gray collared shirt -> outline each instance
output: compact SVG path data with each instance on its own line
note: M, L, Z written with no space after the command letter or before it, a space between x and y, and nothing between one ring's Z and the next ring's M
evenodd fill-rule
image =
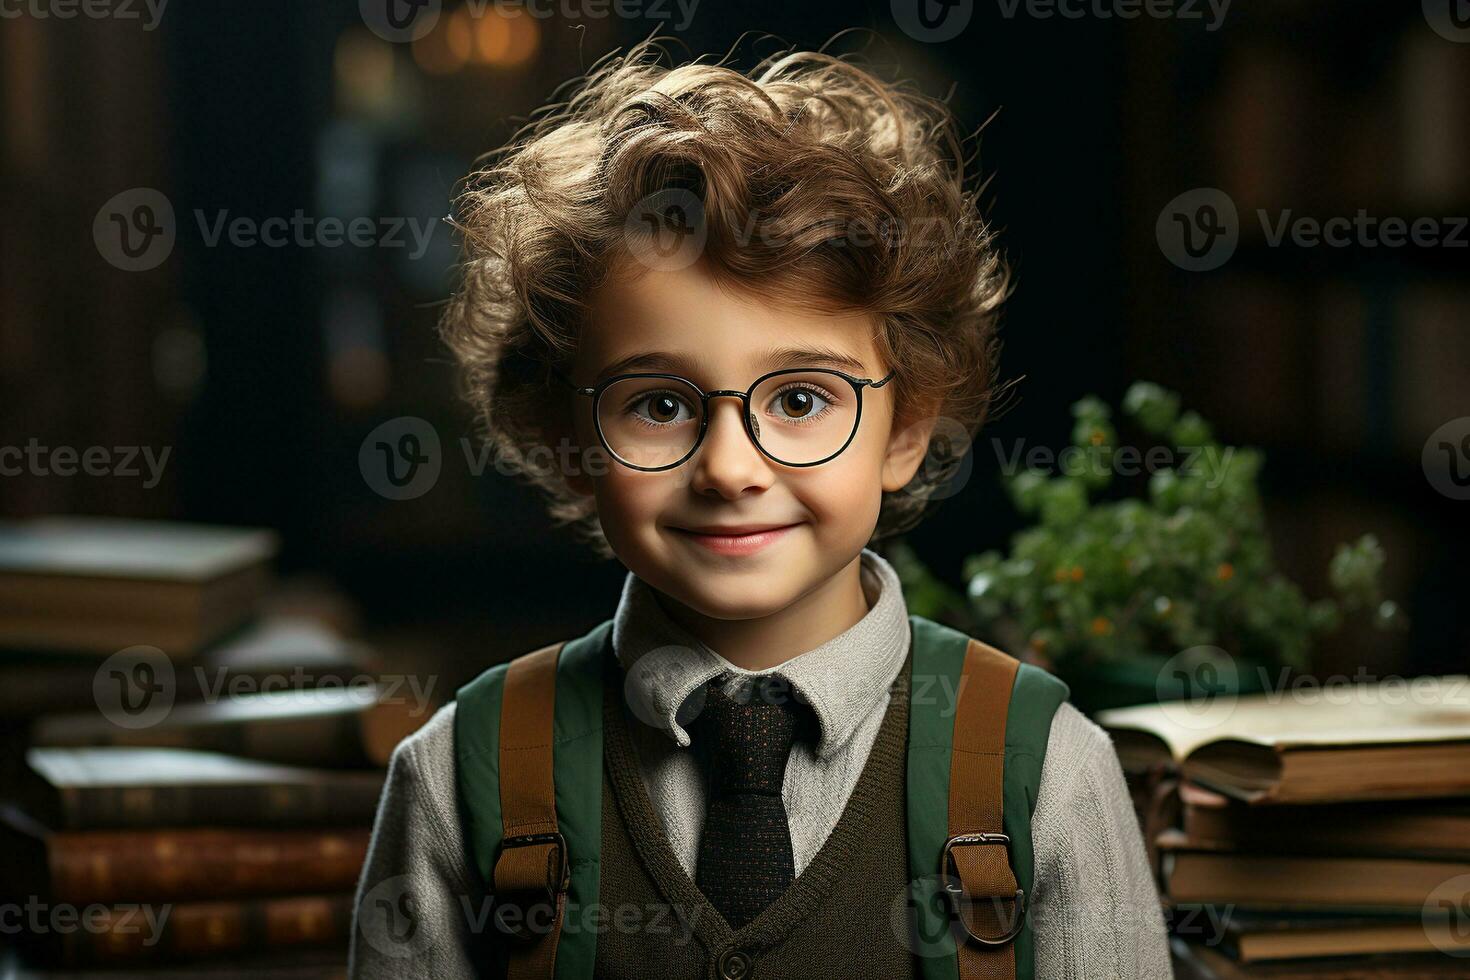
M1034 923L1037 980L1104 977L1120 980L1158 980L1172 976L1159 900L1116 753L1107 733L1066 702L1053 719L1032 826L1036 878L1027 913ZM459 810L454 733L456 705L450 704L398 747L393 756L358 894L349 972L352 977L390 980L468 980L476 975L471 953L483 939L485 888L468 860ZM810 701L822 727L818 746L797 743L782 794L791 819L797 870L805 867L835 825L871 748L893 681L908 651L907 609L893 569L876 554L864 551L862 578L872 608L852 630L773 669ZM644 667L626 682L627 705L650 724L632 725L652 799L683 866L693 875L704 811L703 784L677 713L688 693L730 665L672 625L658 607L648 610L646 585L629 578L614 619L615 645ZM415 927L405 945L384 936L382 896L412 896Z
M667 836L687 873L694 878L706 800L704 776L689 748L692 739L685 727L699 703L693 695L708 681L726 672L739 676L775 675L788 683L793 696L813 708L821 735L816 745L800 739L793 746L784 778L783 795L791 831L795 871L798 875L819 851L839 819L867 759L888 706L890 689L903 665L910 641L907 611L895 569L874 551L863 549L860 576L869 608L866 615L842 634L773 668L754 672L732 664L669 618L646 583L629 572L613 624L613 647L626 673L625 699L636 722L631 727L645 782Z

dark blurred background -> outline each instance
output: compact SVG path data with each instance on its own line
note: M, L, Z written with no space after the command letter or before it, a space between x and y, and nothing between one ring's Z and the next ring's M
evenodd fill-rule
M1435 490L1420 463L1429 434L1470 411L1470 232L1432 246L1273 247L1251 215L1448 217L1470 214L1470 33L1452 5L1295 0L1216 7L1181 0L1168 16L1104 17L1090 4L961 3L962 31L905 30L888 2L716 2L640 4L625 18L594 2L538 18L511 6L442 4L433 31L410 43L383 39L356 3L221 2L103 17L17 7L0 25L4 86L0 109L0 445L172 447L162 480L21 474L0 477L0 515L97 514L269 526L282 534L281 572L343 591L362 611L364 630L459 679L533 645L573 635L611 614L624 573L552 529L536 496L488 467L477 476L461 448L474 430L432 326L452 285L456 243L442 221L459 180L561 84L605 54L662 29L697 54L726 51L747 31L770 32L789 44L817 47L845 28L864 28L870 57L951 103L967 128L986 121L978 163L993 178L985 201L1018 277L1004 320L1003 376L1021 380L1010 408L981 434L969 484L908 539L933 570L957 585L965 556L1004 544L1021 523L1000 484L994 443L1066 446L1072 401L1092 392L1114 402L1140 377L1173 387L1229 441L1264 447L1270 515L1282 566L1316 596L1334 543L1371 530L1387 548L1386 592L1402 600L1413 625L1407 634L1375 635L1367 649L1323 649L1319 669L1463 670L1465 504ZM1239 248L1220 268L1191 272L1169 261L1155 231L1163 208L1182 193L1220 187L1241 212ZM375 426L406 415L427 419L441 437L442 472L431 490L409 500L387 499L363 478L358 453ZM289 218L367 217L399 242L380 247L210 244L217 220ZM151 268L131 272L103 212L129 214L144 187L162 192L176 217L174 246Z

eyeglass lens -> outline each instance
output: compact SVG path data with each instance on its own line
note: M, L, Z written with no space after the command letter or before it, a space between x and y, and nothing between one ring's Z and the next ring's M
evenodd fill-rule
M775 460L792 465L812 464L838 452L853 434L858 420L858 391L842 376L821 370L776 375L761 382L749 395L750 427L760 447ZM609 449L624 462L644 468L668 467L682 460L696 446L703 423L701 393L691 384L669 378L625 378L608 385L598 403L598 422Z

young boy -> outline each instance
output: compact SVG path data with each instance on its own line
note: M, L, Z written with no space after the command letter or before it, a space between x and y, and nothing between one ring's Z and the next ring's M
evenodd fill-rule
M996 309L1007 288L1004 266L977 209L959 134L946 107L826 54L785 53L744 74L700 61L671 69L648 43L597 65L574 96L541 115L468 184L458 216L468 244L463 283L442 324L499 453L547 493L553 512L629 569L615 616L588 635L488 671L395 752L359 894L351 972L358 977L795 977L996 976L1157 978L1171 975L1162 917L1117 759L1105 733L1065 702L1065 687L1038 669L907 612L895 570L867 545L913 526L947 470L929 454L937 420L974 434L993 395Z

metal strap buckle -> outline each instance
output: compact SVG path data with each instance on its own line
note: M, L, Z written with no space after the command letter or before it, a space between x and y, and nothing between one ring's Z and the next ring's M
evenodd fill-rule
M1014 897L997 895L986 896L996 905L999 918L998 902L1015 902L1015 909L1013 917L1003 935L996 937L977 935L971 927L969 918L961 913L960 904L962 900L976 901L976 898L966 896L964 886L952 853L957 846L1001 845L1006 848L1008 862L1010 858L1010 839L1007 834L980 832L953 836L946 841L941 856L941 874L944 878L946 894L952 914L957 918L971 939L988 946L1002 946L1014 939L1020 932L1025 911L1026 896L1023 889L1017 888Z
M564 837L559 831L509 836L502 840L496 855L496 868L507 849L548 845L555 848L555 857L547 862L548 874L543 885L548 914L556 909L559 897L568 891L570 886L569 855ZM533 892L537 889L501 888L497 885L495 897L495 919L502 931L526 940L540 939L545 930L532 928L528 907L536 904L530 901L523 906L516 903L513 898L526 891ZM513 917L507 914L511 908L520 913ZM546 925L550 928L551 922L548 918Z

